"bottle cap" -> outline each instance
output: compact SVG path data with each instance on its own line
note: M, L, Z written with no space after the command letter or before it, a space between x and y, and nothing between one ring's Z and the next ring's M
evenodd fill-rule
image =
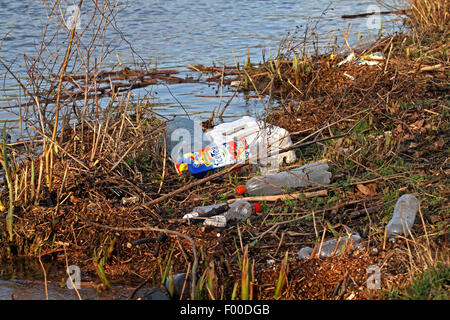
M256 213L260 212L261 211L261 207L259 203L255 203L254 205L254 209Z
M244 194L246 193L246 189L244 185L240 185L236 187L236 190L238 194Z
M188 165L185 163L181 163L180 165L179 163L178 170L181 173L185 171L188 171Z

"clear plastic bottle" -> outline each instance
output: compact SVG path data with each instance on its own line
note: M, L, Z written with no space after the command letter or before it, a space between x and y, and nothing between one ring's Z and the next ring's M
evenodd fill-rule
M201 217L212 216L218 215L225 212L229 209L229 205L225 203L221 203L221 204L210 205L206 206L200 206L196 207L189 213L183 216L183 219L187 219L189 223L192 217L193 218Z
M340 239L332 239L324 242L321 247L317 247L316 256L320 252L320 258L332 257L333 253L336 255L340 253L344 247L350 245L350 241L353 240L352 246L350 250L353 250L357 248L361 248L361 236L357 233L353 233L351 236L351 240L349 236L345 236ZM304 247L299 251L298 256L299 259L309 259L314 249L310 247Z
M205 220L204 223L205 226L217 227L221 228L225 227L229 221L243 221L247 219L256 212L260 212L260 206L258 203L254 204L250 204L248 201L242 200L237 200L229 205L229 210L224 213L225 214L213 216Z
M279 173L262 176L256 176L248 181L245 186L238 186L237 191L239 194L247 193L252 196L276 195L283 193L283 189L290 188L305 187L309 186L326 185L330 184L331 174L328 170L328 164L324 162L315 162L289 171L279 172Z
M235 220L239 221L243 221L247 219L253 214L256 212L260 212L260 205L257 203L252 205L248 201L244 200L238 200L229 205L231 206L230 207L228 211L224 213L224 215L227 219L227 221Z
M206 219L205 220L203 224L204 226L220 228L225 228L227 224L227 218L223 215L215 215L217 216L210 217Z
M410 230L414 223L419 204L418 199L414 196L410 194L405 194L400 197L397 202L394 209L394 213L392 219L389 221L387 229L387 238L390 239L398 235L405 234L409 236L410 234Z

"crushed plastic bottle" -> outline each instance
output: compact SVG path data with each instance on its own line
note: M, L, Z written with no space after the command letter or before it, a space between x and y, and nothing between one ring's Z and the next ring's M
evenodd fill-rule
M203 224L204 226L220 228L225 228L227 224L227 218L223 215L217 215L206 219Z
M419 204L418 199L414 196L410 194L405 194L400 197L397 202L394 209L394 213L392 218L389 222L387 228L387 238L390 239L398 235L405 234L409 236L410 234L410 230L414 223Z
M205 226L223 228L231 221L243 221L247 219L256 212L260 212L261 209L259 203L251 204L247 201L243 200L237 200L229 205L229 210L223 214L210 217L205 220L204 223Z
M225 211L224 215L228 221L236 220L237 221L243 221L249 218L252 214L256 212L260 212L260 205L257 203L252 205L248 201L242 200L237 200L230 205L230 209L226 212Z
M176 165L178 172L188 171L195 176L195 175L204 174L208 171L237 163L245 161L248 157L249 153L247 142L245 138L242 138L237 141L229 141L222 144L213 144L205 148L184 154L181 159Z
M320 258L324 258L331 257L335 251L334 255L340 254L345 245L349 245L352 237L353 243L350 249L352 251L356 249L362 248L360 235L356 232L350 236L345 236L341 238L338 245L338 239L332 239L324 242L321 248L318 247L316 253L316 258L320 248ZM304 247L299 251L298 256L299 259L310 259L312 253L314 249L310 247Z
M330 183L331 173L327 171L329 167L327 163L323 162L316 162L291 170L263 176L257 176L251 179L243 186L238 186L236 190L239 194L247 193L252 196L256 196L275 195L283 193L283 189L288 188L306 187L310 186L327 185Z
M221 214L229 210L229 205L225 203L221 203L221 204L210 205L206 206L200 206L196 207L189 213L183 216L183 219L187 219L189 223L191 218L203 217L214 216Z

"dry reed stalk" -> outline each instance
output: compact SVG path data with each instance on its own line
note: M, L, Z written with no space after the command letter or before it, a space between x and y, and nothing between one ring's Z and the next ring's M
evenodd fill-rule
M254 201L273 201L295 199L300 198L298 197L303 196L306 198L310 198L320 196L325 196L329 193L328 192L327 190L318 190L320 191L308 192L298 192L287 194L280 195L266 196L256 196L248 197L236 198L227 200L227 203L232 203L239 200Z
M164 148L163 161L163 167L162 172L160 185L158 189L157 193L160 194L164 181L166 170L167 149L166 135L163 135Z
M319 249L318 252L317 257L320 258L320 256L322 248L323 243L325 238L325 233L326 235L327 228L324 228L322 236L320 243Z
M45 294L46 300L48 300L48 296L47 281L47 274L43 264L41 260L41 254L38 255L38 260L40 264L41 268L43 272L44 278L44 284Z
M47 183L50 190L52 189L53 169L53 159L54 145L53 143L56 139L57 132L59 121L59 116L61 107L60 102L62 87L63 79L69 61L69 57L71 53L75 34L77 26L73 25L70 35L70 37L62 67L59 77L59 80L57 89L55 117L53 125L53 129L51 142L48 150L45 151L46 155L48 152L48 156L46 156L46 159L50 158L50 169L48 166L48 162L46 167L47 171ZM80 0L78 7L80 10L82 5L83 0Z
M39 168L38 183L36 192L35 196L35 203L37 204L38 201L40 196L41 184L43 171L44 167L44 162L43 157L42 155L39 159L40 164Z

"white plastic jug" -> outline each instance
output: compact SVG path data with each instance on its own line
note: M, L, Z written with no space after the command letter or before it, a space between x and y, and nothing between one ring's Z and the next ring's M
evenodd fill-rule
M215 144L219 145L229 141L238 140L245 137L249 150L249 162L265 166L269 163L275 163L276 160L279 166L285 161L288 164L295 162L296 160L295 152L293 150L280 154L277 151L292 146L292 142L288 131L282 128L259 121L252 117L244 116L236 121L220 124L205 133L206 137Z

